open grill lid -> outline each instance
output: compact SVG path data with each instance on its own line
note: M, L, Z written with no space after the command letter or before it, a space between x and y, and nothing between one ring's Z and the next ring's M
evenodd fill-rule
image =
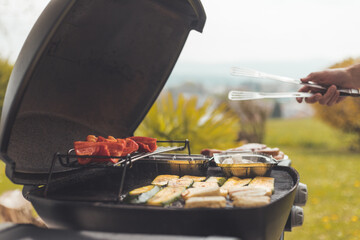
M11 76L5 97L1 119L1 155L7 165L6 174L13 182L23 184L41 184L45 183L54 152L65 152L72 147L73 141L84 139L88 134L109 135L124 137L132 135L158 96L173 68L190 31L194 29L201 32L205 23L206 15L199 0L129 0L107 1L85 0L52 0L43 12L31 31L20 53ZM61 179L70 172L56 165L53 178Z

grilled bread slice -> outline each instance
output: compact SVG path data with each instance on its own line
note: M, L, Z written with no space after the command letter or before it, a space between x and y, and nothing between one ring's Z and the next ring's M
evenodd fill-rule
M206 178L207 177L193 176L189 175L185 175L180 178L181 179L191 179L195 182L201 182L205 180Z
M168 184L169 180L173 179L177 179L180 177L176 175L158 175L152 182L151 184L159 186L166 186Z
M205 181L208 182L215 182L220 186L221 186L225 183L226 179L225 177L210 177Z
M208 196L204 197L193 197L185 201L185 208L224 208L226 205L226 200L224 197L220 196Z
M182 187L189 188L194 182L194 180L190 179L170 179L167 185L169 187Z
M177 200L181 197L181 194L184 190L185 192L185 187L165 187L154 195L154 196L147 201L148 206L149 205L158 206L164 206L169 205L173 202Z
M246 208L259 207L264 206L270 203L270 197L268 196L255 196L257 197L251 196L245 196L241 197L237 197L233 202L233 206L237 207Z
M249 186L259 186L270 189L270 190L273 194L274 190L274 185L275 179L270 177L256 177L250 182Z
M195 188L202 187L218 187L218 183L214 182L196 182L191 186Z
M185 190L182 194L183 199L187 200L188 199L194 197L213 196L220 196L220 189L217 185L216 187L206 187L196 188L192 188Z

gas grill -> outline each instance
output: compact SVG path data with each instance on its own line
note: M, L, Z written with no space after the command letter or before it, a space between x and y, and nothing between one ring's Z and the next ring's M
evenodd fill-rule
M227 236L245 239L280 239L284 230L290 230L294 226L302 224L302 210L293 204L305 204L307 188L299 183L299 174L290 166L275 166L269 175L275 178L275 192L268 206L245 209L228 207L223 209L184 209L181 200L168 208L123 203L123 194L134 188L147 184L158 174L168 174L208 176L220 176L224 173L205 156L191 154L188 140L164 142L164 150L151 155L124 157L116 166L100 165L80 166L76 164L76 157L70 150L74 141L83 139L89 134L106 136L111 135L122 138L132 135L156 99L167 80L185 43L190 30L202 31L206 18L205 13L199 0L127 0L109 1L69 0L52 0L42 14L33 28L22 49L11 76L5 98L1 122L1 155L6 164L6 174L15 183L24 185L23 193L49 227L80 231L84 230L138 234L162 234L182 236ZM166 153L170 150L188 150L181 153Z

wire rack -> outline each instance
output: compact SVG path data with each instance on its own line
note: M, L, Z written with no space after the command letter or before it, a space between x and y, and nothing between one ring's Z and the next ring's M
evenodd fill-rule
M61 166L67 168L77 169L86 168L110 168L119 167L123 169L122 176L118 193L118 201L122 200L122 194L125 180L126 172L127 168L131 166L135 161L154 155L167 152L178 151L182 151L187 150L189 156L191 155L190 144L189 140L187 139L185 140L177 140L161 141L157 141L157 144L167 144L168 146L159 146L154 152L148 153L140 153L136 152L132 154L125 156L110 156L76 155L74 149L70 149L66 154L60 153L59 152L55 153L48 173L48 177L44 192L44 197L48 197L48 192L50 187L56 161L58 161ZM79 158L106 159L112 158L120 160L116 163L104 162L93 162L83 165L78 162ZM181 144L176 146L169 146L174 144Z

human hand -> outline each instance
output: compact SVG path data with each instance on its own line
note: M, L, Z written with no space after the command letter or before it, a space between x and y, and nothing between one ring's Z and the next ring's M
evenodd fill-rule
M356 84L354 82L352 75L346 69L340 68L342 69L334 69L326 70L318 72L314 72L310 74L306 77L300 80L304 83L312 82L323 86L328 88L324 94L324 90L307 86L302 87L298 92L310 92L315 94L311 97L305 99L305 103L314 103L318 102L323 105L331 106L342 101L346 97L340 97L340 93L336 88L356 88ZM297 98L297 100L300 104L303 100L303 98Z

